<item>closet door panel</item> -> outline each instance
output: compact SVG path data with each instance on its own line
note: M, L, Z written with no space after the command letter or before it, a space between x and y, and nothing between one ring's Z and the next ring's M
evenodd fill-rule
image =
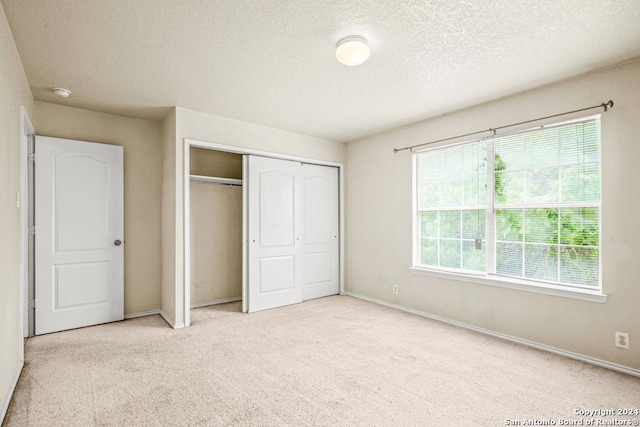
M289 172L274 170L268 170L258 174L259 190L258 210L259 220L259 245L263 248L269 247L274 248L280 247L287 248L295 246L295 200L294 196L295 188L295 174Z
M324 171L318 169L314 166L307 165L303 167L305 173L312 175L304 177L304 204L305 218L304 227L305 233L304 237L306 245L323 244L330 243L333 239L333 222L332 224L334 204L332 200L332 182L331 177L322 176Z
M339 197L338 168L333 167L303 164L300 169L303 181L302 201L301 206L303 222L303 242L302 249L304 260L303 300L338 294L339 288Z
M284 256L278 257L261 258L259 266L260 270L259 275L260 275L259 290L260 294L263 295L274 292L280 292L294 289L295 285L295 256Z
M300 222L298 210L296 206L300 191L299 163L254 156L249 156L248 211L249 211L248 226L249 239L248 246L248 295L248 311L252 312L302 302L302 264L298 246L297 227Z

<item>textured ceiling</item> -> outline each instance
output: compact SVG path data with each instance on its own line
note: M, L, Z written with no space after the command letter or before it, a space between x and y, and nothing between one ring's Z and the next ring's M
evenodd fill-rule
M513 93L640 56L640 3L636 0L359 0L1 0L36 99L121 115L160 120L172 105L315 136L346 141ZM360 67L345 67L334 59L335 44L343 35L360 34L370 41L372 57ZM64 101L50 93L52 85L71 89L72 97Z

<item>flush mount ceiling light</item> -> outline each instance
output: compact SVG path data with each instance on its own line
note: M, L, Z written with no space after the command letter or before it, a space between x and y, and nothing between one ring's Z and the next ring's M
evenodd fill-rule
M55 95L56 95L63 98L67 98L70 96L71 92L70 90L64 88L54 87L55 88L51 88L51 89Z
M338 41L336 49L336 58L341 63L348 66L356 66L365 62L370 57L370 49L365 38L360 36L347 36Z

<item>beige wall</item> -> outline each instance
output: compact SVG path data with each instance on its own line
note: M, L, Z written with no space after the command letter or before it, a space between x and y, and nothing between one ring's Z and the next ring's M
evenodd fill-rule
M349 143L347 148L346 187L347 290L359 294L506 334L638 369L640 365L640 287L637 282L640 275L640 229L637 225L640 206L640 169L637 165L640 154L638 123L640 116L640 61L580 77L371 137ZM615 100L615 108L602 115L602 180L603 190L602 257L603 289L610 299L604 304L418 275L410 273L412 242L412 161L410 152L393 153L392 149L602 103L610 99ZM631 350L618 349L614 345L614 331L630 332ZM392 295L391 284L399 284L399 295Z
M178 143L182 145L182 139L187 138L251 149L269 151L274 153L304 157L315 159L338 162L345 162L346 144L334 141L285 131L260 125L203 113L178 107L177 111L178 121Z
M166 317L175 324L176 297L175 278L176 243L175 239L176 227L176 209L175 205L176 195L176 170L175 166L176 156L176 109L174 108L168 113L163 122L162 169L162 277L161 308Z
M242 179L242 155L234 153L191 147L190 150L190 174L195 175L212 176L225 178Z
M20 189L21 169L20 165L21 105L25 107L31 119L35 119L32 110L33 97L2 7L0 4L0 234L2 238L0 242L0 423L10 398L9 392L22 363L23 342L21 324L21 299L20 253L21 249L20 212L16 204L16 197Z
M171 155L175 154L175 171L176 183L175 188L168 188L175 198L175 220L167 227L172 229L175 225L175 242L162 242L169 246L164 253L163 263L175 263L175 282L163 284L167 289L174 288L176 297L175 308L172 315L180 324L184 318L184 199L184 138L188 138L223 144L321 160L337 162L345 162L345 144L339 142L288 132L273 128L207 114L177 107L176 112L176 127L175 150L169 150ZM177 255L172 260L172 254Z
M160 309L161 279L161 212L162 126L159 122L129 118L43 102L35 101L37 135L49 136L124 146L124 218L125 242L124 307L125 315Z

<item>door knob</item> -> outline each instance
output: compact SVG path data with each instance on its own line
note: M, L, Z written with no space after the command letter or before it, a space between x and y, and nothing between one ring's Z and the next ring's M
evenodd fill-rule
M122 241L120 240L115 240L114 242L115 246L120 246L122 243Z

